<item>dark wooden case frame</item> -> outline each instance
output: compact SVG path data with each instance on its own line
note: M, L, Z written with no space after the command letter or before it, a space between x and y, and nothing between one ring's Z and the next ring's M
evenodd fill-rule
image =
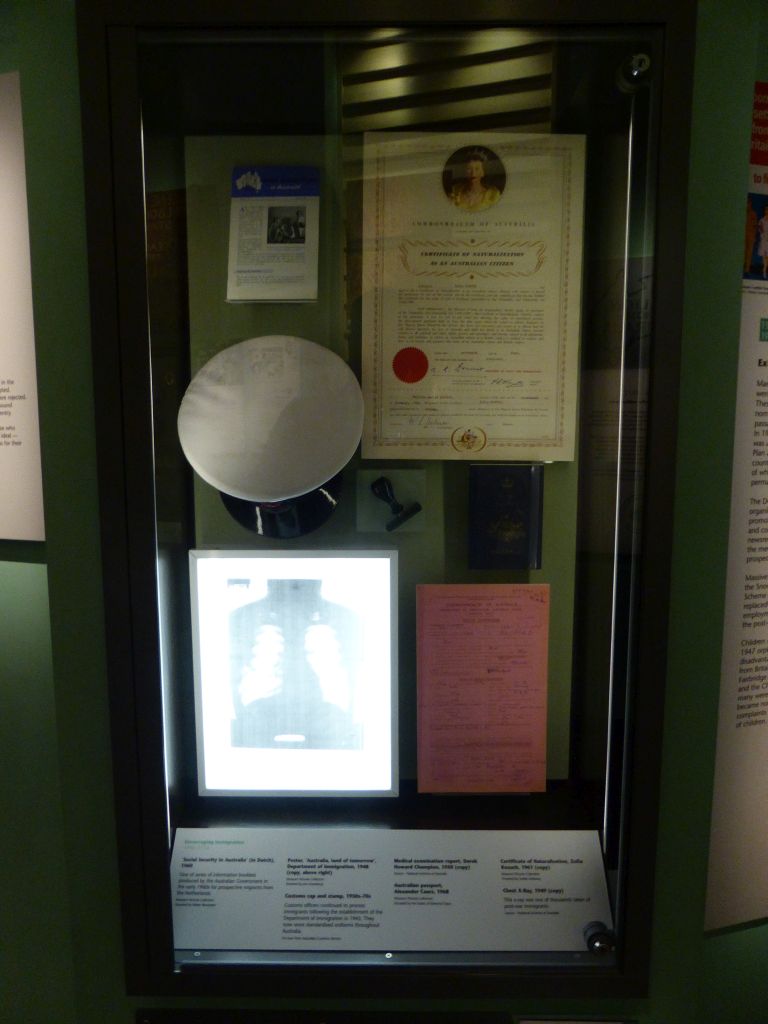
M128 992L137 994L186 995L408 997L627 996L645 993L649 966L666 645L682 293L689 121L696 0L571 0L491 0L470 10L454 0L425 0L417 6L400 0L285 4L198 0L186 4L79 0L77 7L85 165L105 607L116 807ZM636 678L626 776L625 873L623 937L619 966L561 967L251 967L202 970L188 975L174 972L163 759L162 711L158 681L159 641L156 605L155 532L144 224L137 67L137 32L142 29L211 30L310 27L369 27L386 24L417 28L475 25L579 30L620 28L661 34L663 50L662 89L659 116L654 267L653 364L643 531L651 542L641 554L635 656ZM125 352L144 353L140 358L125 358Z

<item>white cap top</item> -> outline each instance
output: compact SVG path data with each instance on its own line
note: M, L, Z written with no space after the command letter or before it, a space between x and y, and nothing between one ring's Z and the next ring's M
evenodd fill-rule
M246 500L261 502L280 501L307 493L329 481L352 458L362 434L363 402L359 382L347 364L329 349L299 337L265 336L242 341L218 353L196 373L185 393L178 415L178 434L186 459L203 479L221 491Z

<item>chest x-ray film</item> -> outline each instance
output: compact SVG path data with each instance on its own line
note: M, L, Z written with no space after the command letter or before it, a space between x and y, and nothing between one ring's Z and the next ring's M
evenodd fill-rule
M200 795L397 795L396 679L396 554L392 552L271 552L196 550L190 552L198 775Z

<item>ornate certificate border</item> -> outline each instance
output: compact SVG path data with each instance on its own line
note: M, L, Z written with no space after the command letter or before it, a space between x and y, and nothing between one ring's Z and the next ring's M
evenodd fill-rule
M367 133L364 146L363 250L363 390L367 407L362 450L365 457L456 459L572 460L574 453L577 398L585 141L582 136L460 133Z

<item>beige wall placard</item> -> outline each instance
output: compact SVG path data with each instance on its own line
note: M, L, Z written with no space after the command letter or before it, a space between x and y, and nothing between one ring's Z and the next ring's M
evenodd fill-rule
M44 532L32 298L23 132L19 73L0 74L0 311L0 487L3 497L0 503L0 539L42 541Z
M753 116L752 149L746 212L741 318L723 650L706 913L706 928L717 929L768 917L768 639L768 83L756 83Z

